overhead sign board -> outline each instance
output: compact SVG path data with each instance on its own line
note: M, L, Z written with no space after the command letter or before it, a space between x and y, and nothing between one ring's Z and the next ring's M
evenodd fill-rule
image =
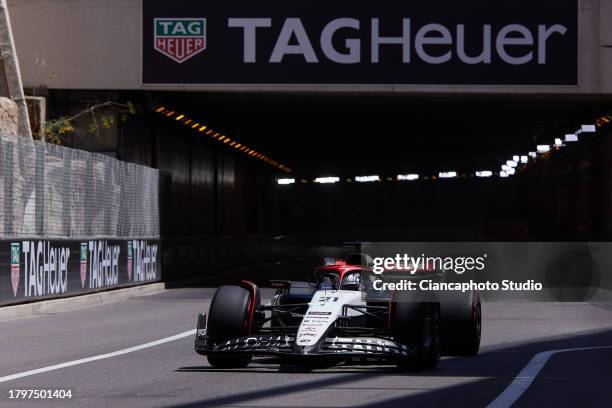
M504 0L493 2L489 0L412 2L348 0L299 2L268 0L260 2L238 1L210 2L143 0L142 19L142 79L144 84L401 84L524 85L578 85L578 0Z

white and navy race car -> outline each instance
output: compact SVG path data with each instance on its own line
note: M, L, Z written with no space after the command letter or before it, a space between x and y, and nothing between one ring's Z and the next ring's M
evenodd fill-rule
M403 368L432 368L436 366L441 355L476 355L480 344L481 322L481 304L478 292L439 293L420 291L399 291L383 293L371 290L373 280L381 277L372 273L367 255L356 253L316 269L313 282L272 281L271 285L277 291L269 305L261 305L259 288L252 282L242 281L240 285L219 287L212 300L208 314L199 314L195 344L195 352L207 356L209 363L216 368L235 368L246 367L254 356L282 356L326 364L393 364ZM445 279L444 271L424 270L409 279Z

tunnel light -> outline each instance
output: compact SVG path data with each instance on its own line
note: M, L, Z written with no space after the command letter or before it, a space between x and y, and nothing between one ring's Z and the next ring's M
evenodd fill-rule
M493 175L492 171L485 170L487 171L478 171L475 173L476 177L485 178L491 177Z
M554 143L556 147L560 147L563 146L563 141L559 138L555 138Z
M523 164L527 164L528 162L528 156L526 155L521 155L520 158L520 163Z
M152 110L168 118L173 118L182 124L212 137L212 138L222 142L227 145L236 149L242 153L256 158L287 173L291 172L291 169L280 163L271 159L263 154L241 144L229 137L213 130L202 124L191 119L184 114L180 114L172 110L166 108L162 106L159 106Z
M411 181L420 179L418 174L406 174L404 175L397 175L397 177L396 177L398 181Z
M566 143L571 142L577 142L578 140L578 136L575 134L566 134L564 139Z
M582 132L587 133L592 133L596 132L596 126L591 124L583 124L581 127Z
M519 162L520 158L519 159L519 155L514 155L512 160L516 162Z
M293 178L282 178L277 180L277 184L282 185L286 185L293 184L295 183L295 179Z
M611 122L612 115L605 115L598 118L597 119L595 125L598 128L600 128Z
M508 173L504 172L506 171L501 171L499 174L499 175L501 178L505 178L508 177Z
M537 149L537 152L542 154L550 151L550 146L548 145L538 145L536 149Z
M537 153L535 152L530 152L529 151L528 156L532 158L536 158L537 157Z
M517 157L517 159L515 160L509 160L506 162L507 166L512 167L510 168L517 167L518 163L516 162L518 162L518 156L513 156L516 157Z
M356 182L373 182L380 181L380 177L377 175L371 175L367 176L356 176L355 179Z
M439 172L438 178L453 178L457 176L457 173L454 171L448 171L446 172Z
M338 183L340 179L338 178L340 177L317 177L319 178L315 178L314 182L317 183L323 184Z

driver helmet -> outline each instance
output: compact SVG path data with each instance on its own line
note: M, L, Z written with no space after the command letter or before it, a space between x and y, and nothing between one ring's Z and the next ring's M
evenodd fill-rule
M359 273L352 273L345 276L342 283L342 289L349 290L359 290L359 289L361 282L361 277Z

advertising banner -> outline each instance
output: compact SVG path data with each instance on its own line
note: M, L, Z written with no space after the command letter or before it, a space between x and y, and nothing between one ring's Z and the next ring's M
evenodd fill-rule
M37 240L18 239L10 241L0 241L0 305L89 292L117 287L133 285L157 281L161 279L161 254L159 241L155 240Z
M484 0L461 1L409 2L348 0L299 2L268 0L261 2L236 1L210 2L142 0L142 80L144 84L452 84L485 85L578 85L578 0L506 0L495 2Z

